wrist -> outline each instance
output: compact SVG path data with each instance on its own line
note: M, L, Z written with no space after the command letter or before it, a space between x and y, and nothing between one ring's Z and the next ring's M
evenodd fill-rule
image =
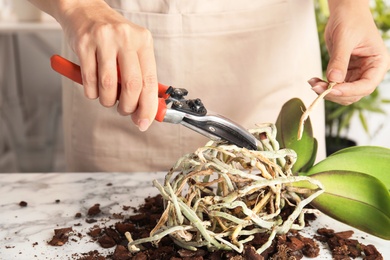
M60 24L64 21L67 14L78 8L87 8L98 5L107 5L104 0L81 0L83 1L75 0L57 0L53 1L41 0L28 0L35 5L40 9L55 18Z
M337 9L348 10L359 8L365 8L369 9L369 0L328 0L329 12L331 13L336 11Z

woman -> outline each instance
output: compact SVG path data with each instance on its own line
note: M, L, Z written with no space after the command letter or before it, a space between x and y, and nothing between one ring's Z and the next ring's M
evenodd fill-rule
M63 55L82 66L83 88L64 79L63 97L64 109L65 143L69 171L167 171L178 158L204 144L207 139L181 126L162 123L152 123L157 110L157 82L187 89L191 98L200 97L208 110L217 112L248 128L254 128L256 123L274 122L283 104L293 97L298 97L308 104L327 87L316 80L307 80L313 77L321 77L320 55L312 0L227 1L223 0L133 0L129 1L75 0L45 1L41 0L30 1L57 19L64 31L69 48L65 46ZM337 85L326 98L344 104L349 104L372 92L382 79L388 67L389 60L386 49L372 19L367 1L329 0L331 14L327 31L327 41L331 58L327 71L328 81L345 82ZM321 106L311 116L315 136L319 142L319 157L324 157L324 112ZM120 68L122 85L119 102L117 102L117 64ZM130 124L129 114L136 127Z

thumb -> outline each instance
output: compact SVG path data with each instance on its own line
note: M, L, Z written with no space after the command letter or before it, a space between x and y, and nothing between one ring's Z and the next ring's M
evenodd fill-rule
M330 56L330 58L327 69L326 75L329 82L335 82L339 83L344 81L347 73L348 66L352 51L352 47L347 44L337 43L333 45L333 48L331 52L329 52Z

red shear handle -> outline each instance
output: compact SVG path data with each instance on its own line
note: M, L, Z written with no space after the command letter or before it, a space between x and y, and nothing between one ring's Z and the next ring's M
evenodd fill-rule
M58 55L53 55L51 58L51 66L55 71L68 78L82 85L82 79L80 66Z
M51 66L55 71L64 76L72 80L77 83L82 85L82 79L80 66L66 59L59 55L53 55L51 58ZM170 96L166 93L168 87L158 82L158 94L159 98L158 105L158 110L155 119L160 122L162 122L165 116L167 109L166 104L164 100ZM119 82L118 86L120 89L120 79L118 76L118 82Z
M161 122L163 122L164 119L166 114L167 108L167 106L164 98L159 98L158 101L158 108L156 116L155 115L155 120Z

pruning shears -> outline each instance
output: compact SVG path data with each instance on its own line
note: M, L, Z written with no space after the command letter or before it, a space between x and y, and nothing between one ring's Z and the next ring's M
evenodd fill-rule
M200 98L192 99L186 99L188 92L185 88L175 88L158 83L158 95L159 99L158 110L155 120L160 122L164 122L176 124L180 124L193 130L215 141L226 141L229 143L252 150L257 150L257 139L241 126L220 115L208 113ZM51 66L55 71L68 78L82 85L82 79L80 66L58 55L51 56ZM118 87L121 87L119 82Z

